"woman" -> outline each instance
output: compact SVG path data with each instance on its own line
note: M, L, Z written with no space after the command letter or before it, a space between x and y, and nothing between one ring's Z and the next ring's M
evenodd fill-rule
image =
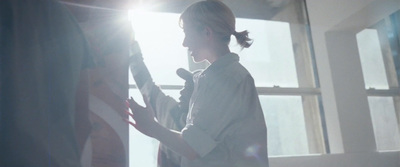
M247 31L235 32L235 17L230 9L220 1L214 0L207 0L194 3L181 14L180 24L184 31L185 35L183 46L188 48L195 62L208 61L211 65L203 71L193 76L195 87L191 98L185 127L180 131L168 129L159 124L154 117L154 112L146 97L143 97L147 107L143 107L137 104L132 98L128 100L132 113L128 113L136 122L128 122L142 133L156 139L182 156L181 167L264 167L268 166L266 125L252 76L239 62L238 54L231 53L228 45L232 34L243 49L251 46Z

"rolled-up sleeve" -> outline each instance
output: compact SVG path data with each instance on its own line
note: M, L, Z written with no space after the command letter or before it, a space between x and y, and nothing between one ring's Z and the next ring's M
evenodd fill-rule
M182 131L182 136L185 141L186 142L202 157L206 155L216 147L217 143L212 137L201 129L197 127L192 124L188 124Z

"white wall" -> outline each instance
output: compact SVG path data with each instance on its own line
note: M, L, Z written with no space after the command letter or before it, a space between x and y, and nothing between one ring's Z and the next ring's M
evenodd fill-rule
M328 132L329 146L332 154L323 155L270 158L270 167L285 167L289 166L306 167L400 167L400 152L377 152L374 135L368 104L357 46L356 34L363 29L376 23L380 20L392 13L400 9L400 0L306 0L308 9L312 36L316 57L316 61L321 85L321 89Z

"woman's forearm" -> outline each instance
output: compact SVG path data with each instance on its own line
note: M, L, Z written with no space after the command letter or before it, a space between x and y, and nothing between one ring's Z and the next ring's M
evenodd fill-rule
M154 128L153 137L160 141L160 142L179 154L185 157L190 160L194 160L198 158L199 156L191 146L187 144L185 140L183 138L181 132L165 128L159 124L156 124Z

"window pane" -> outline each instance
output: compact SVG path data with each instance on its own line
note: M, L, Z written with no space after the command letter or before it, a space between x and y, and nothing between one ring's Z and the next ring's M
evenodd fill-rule
M132 167L136 167L140 166L147 167L156 167L157 165L157 156L159 143L160 142L155 139L153 139L142 134L132 127L130 127L129 130L129 166Z
M144 60L155 82L161 85L175 85L182 84L182 80L176 74L176 70L179 68L183 68L188 69L188 61L187 50L182 45L184 34L178 23L179 18L179 14L167 13L145 12L141 12L132 14L132 22L135 35L135 39L139 42L143 54Z
M231 50L239 54L241 58L241 62L250 72L254 77L256 86L271 87L278 85L282 87L298 87L298 83L293 48L289 23L283 22L248 19L237 18L237 31L249 30L249 35L254 41L253 45L249 48L241 50L234 37L233 36L230 44Z
M179 99L180 94L180 90L172 90L164 89L163 92L167 95L168 95L172 97L176 100L178 101ZM138 97L134 99L136 100L137 99L141 100L142 99L142 95L141 95L139 90L137 89L130 89L130 91L129 95L133 97ZM136 85L135 81L134 80L130 70L129 69L128 75L129 73L129 85ZM179 80L177 82L181 85L183 85L185 81L177 76L175 76L179 78ZM155 84L159 85L161 85L156 82ZM141 104L140 102L139 104Z
M264 112L268 130L268 151L270 156L286 155L290 155L309 154L309 148L307 140L307 135L305 122L302 102L302 98L299 96L260 96L261 104Z
M373 29L365 29L357 34L358 47L362 68L365 84L366 88L384 89L388 89L388 82L384 63L380 44L377 30Z
M368 97L369 104L374 131L378 150L400 150L400 142L399 127L397 118L395 112L394 102L393 97Z
M396 71L397 73L398 81L400 81L400 10L399 10L390 16L390 19L392 24L391 31L388 35L391 42L391 47Z
M146 136L137 131L133 126L129 126L129 167L157 167L157 157L158 151L159 141ZM129 89L129 96L132 96L140 105L144 105L139 89ZM172 97L176 100L178 100L180 95L179 92L181 90L163 90L164 93ZM133 120L130 118L131 122Z
M136 85L135 81L134 80L130 69L128 72L128 76L129 80L128 78L129 84L130 85Z
M161 90L167 95L170 96L176 100L177 101L179 101L180 94L180 90L173 90L163 89L165 90Z
M157 159L157 155L158 151L159 141L146 136L139 132L133 127L129 125L129 166L132 167L142 166L151 167L156 167ZM129 89L129 96L132 96L140 105L144 105L144 103L142 99L142 95L140 93L138 89ZM132 117L130 120L133 121Z

